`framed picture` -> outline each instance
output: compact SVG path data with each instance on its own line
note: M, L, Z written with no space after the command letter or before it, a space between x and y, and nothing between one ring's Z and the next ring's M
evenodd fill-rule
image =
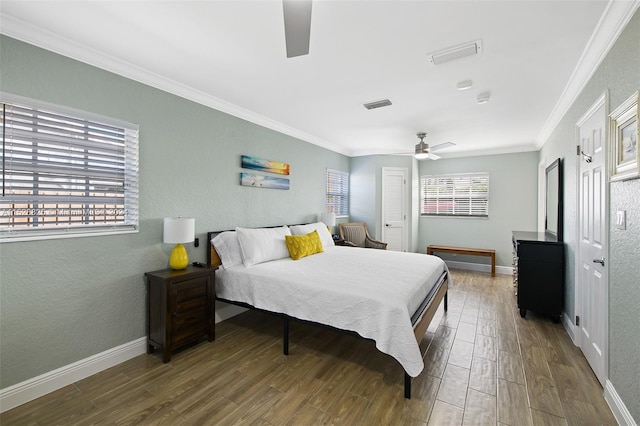
M638 96L639 92L635 92L631 97L624 102L610 114L610 130L611 160L610 181L616 181L640 177L639 171L640 155L638 149Z
M262 175L253 174L241 172L240 174L241 182L241 186L246 186L260 188L267 188L274 189L289 190L290 184L289 179L285 178L280 178Z
M290 175L290 165L286 163L270 160L245 155L241 155L241 167L244 168L278 174L286 175Z

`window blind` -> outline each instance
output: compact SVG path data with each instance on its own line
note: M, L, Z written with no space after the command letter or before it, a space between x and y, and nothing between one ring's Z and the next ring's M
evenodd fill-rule
M40 104L35 100L33 103L19 103L1 102L2 114L0 125L2 133L1 160L2 164L0 214L0 238L5 239L42 235L132 230L138 227L138 127L65 109L61 107Z
M327 169L326 174L326 208L328 213L334 213L337 217L342 216L348 216L349 174L338 170Z
M422 176L420 181L421 195L421 215L487 217L489 216L489 173L474 173L467 174L433 175Z

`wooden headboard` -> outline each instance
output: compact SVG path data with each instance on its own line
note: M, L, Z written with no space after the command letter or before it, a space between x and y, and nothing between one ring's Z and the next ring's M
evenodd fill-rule
M221 265L221 261L211 241L215 236L224 231L212 231L207 233L207 264L211 266L215 266L220 267Z

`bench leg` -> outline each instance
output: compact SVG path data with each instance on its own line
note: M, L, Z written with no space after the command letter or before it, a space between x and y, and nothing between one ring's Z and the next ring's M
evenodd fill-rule
M491 257L491 269L492 277L495 277L496 275L496 265L495 254L492 254Z

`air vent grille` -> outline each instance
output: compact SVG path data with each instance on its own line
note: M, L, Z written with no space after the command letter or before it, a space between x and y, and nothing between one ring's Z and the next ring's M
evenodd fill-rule
M391 101L387 99L383 99L385 100L381 100L373 102L363 104L365 108L369 110L383 107L392 105Z
M439 51L428 55L429 62L435 65L439 65L466 57L477 55L482 53L482 43L480 39L472 42L463 44Z

